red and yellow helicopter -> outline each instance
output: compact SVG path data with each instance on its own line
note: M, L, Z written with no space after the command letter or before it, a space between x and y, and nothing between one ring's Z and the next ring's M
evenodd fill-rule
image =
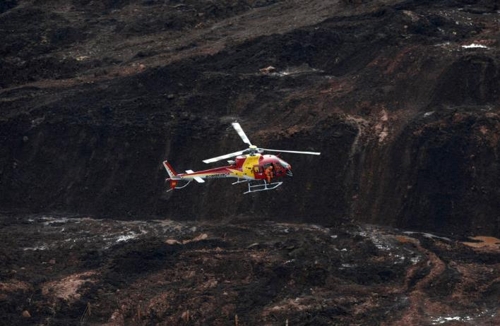
M286 176L292 176L291 165L275 155L262 154L265 152L263 151L313 155L320 155L320 152L298 151L282 150L259 148L251 143L239 123L235 122L231 124L245 144L249 144L249 148L228 154L208 159L203 161L205 163L211 163L235 157L235 160L228 160L229 166L220 167L199 171L186 170L186 173L177 174L167 160L163 164L169 176L166 180L170 182L170 187L169 191L176 189L181 189L185 187L194 180L200 183L205 183L204 179L227 178L235 178L238 180L232 184L247 183L248 189L244 194L260 191L273 190L280 186L283 182L274 180ZM179 186L179 182L185 183Z

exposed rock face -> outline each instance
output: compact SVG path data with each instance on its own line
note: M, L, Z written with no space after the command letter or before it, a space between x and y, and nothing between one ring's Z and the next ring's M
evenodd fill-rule
M240 214L283 221L307 221L333 225L346 218L424 230L500 235L498 151L500 88L500 70L498 6L495 1L340 1L326 4L322 1L214 1L207 3L196 1L52 1L7 1L0 8L1 67L0 96L0 204L3 210L35 212L65 211L128 218L159 216L180 219L219 219ZM168 158L176 169L202 169L202 159L244 148L236 133L227 128L232 120L238 120L254 143L264 147L322 151L321 158L282 155L293 167L296 174L277 191L243 196L242 189L220 179L166 195L161 161ZM264 74L259 70L271 66L276 70Z

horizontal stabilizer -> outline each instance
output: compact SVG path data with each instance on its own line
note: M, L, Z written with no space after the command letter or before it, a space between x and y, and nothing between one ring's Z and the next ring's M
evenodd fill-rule
M205 181L200 177L193 177L193 179L199 183L204 183ZM191 174L195 172L192 170L186 170L186 173Z

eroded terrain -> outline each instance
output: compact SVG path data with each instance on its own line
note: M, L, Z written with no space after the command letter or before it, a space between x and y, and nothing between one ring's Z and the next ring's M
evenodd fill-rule
M0 325L21 325L499 325L500 154L500 24L497 0L331 0L210 0L105 0L9 0L0 3L0 261ZM319 158L282 156L293 165L295 175L274 192L243 195L244 189L219 179L167 194L161 162L167 158L177 170L206 168L201 160L240 149L243 143L229 126L237 119L255 144L263 147L323 152Z
M143 221L98 220L90 218L33 215L29 216L2 216L1 241L1 273L0 292L2 323L8 325L36 324L41 325L64 325L80 323L87 325L283 325L481 325L494 325L500 322L500 306L497 299L500 294L500 240L489 240L489 246L480 246L474 239L452 239L427 233L404 231L346 222L339 227L329 228L316 225L237 220L220 223L188 223L165 220Z

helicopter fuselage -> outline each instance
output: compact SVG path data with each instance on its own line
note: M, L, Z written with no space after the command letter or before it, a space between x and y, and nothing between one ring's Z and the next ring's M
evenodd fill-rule
M188 170L187 173L176 174L173 169L167 161L164 162L165 167L169 173L170 177L166 181L191 180L195 180L200 182L200 179L229 178L233 178L251 180L268 180L269 172L270 168L272 172L272 179L287 176L292 176L291 165L275 155L262 155L257 153L252 155L245 155L237 156L234 161L230 161L231 165L193 172L195 171Z

